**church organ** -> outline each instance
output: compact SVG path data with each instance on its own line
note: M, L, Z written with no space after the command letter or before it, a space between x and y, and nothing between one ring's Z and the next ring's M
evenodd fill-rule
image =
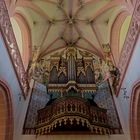
M36 134L38 135L62 133L79 133L104 134L110 134L111 130L108 124L107 114L107 110L99 107L94 101L94 99L96 88L96 83L95 81L93 61L92 57L87 57L83 56L79 58L77 56L77 51L73 48L69 48L66 52L65 58L61 56L52 56L50 62L50 68L49 81L47 86L48 92L50 96L50 100L43 109L38 110L37 122L36 127Z

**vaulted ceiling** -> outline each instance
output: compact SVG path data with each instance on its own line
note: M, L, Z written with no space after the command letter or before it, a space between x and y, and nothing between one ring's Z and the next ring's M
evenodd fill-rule
M62 50L68 47L74 47L91 52L104 59L104 55L103 46L104 44L108 44L112 52L112 56L115 62L117 63L125 38L129 25L133 11L133 1L129 0L7 0L7 5L11 19L12 24L15 31L16 38L19 38L20 35L26 31L29 39L25 39L27 36L25 36L19 41L21 39L17 39L17 42L22 42L23 43L30 40L29 46L32 53L36 48L39 52L38 59L43 57L59 50ZM18 29L15 22L16 22L21 30L21 33L17 31ZM22 47L21 43L17 43Z

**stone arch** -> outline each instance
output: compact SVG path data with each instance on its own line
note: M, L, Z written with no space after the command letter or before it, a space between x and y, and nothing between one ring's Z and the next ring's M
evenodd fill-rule
M27 21L24 16L19 13L15 13L13 17L14 21L15 20L19 27L21 32L22 40L22 51L21 55L25 69L27 69L31 56L32 49L31 48L32 44L31 37L31 30L29 25Z
M130 128L131 140L140 140L140 130L139 132L140 128L140 81L136 84L135 84L132 90L130 105Z
M11 100L10 93L8 86L2 81L0 79L0 140L13 140L13 119L12 108L12 104Z
M110 40L111 51L113 56L112 57L114 58L112 58L114 62L115 65L117 65L119 61L120 54L119 53L119 44L120 34L121 28L125 20L129 14L128 12L124 11L123 11L119 13L113 23L111 27L110 34L111 35Z

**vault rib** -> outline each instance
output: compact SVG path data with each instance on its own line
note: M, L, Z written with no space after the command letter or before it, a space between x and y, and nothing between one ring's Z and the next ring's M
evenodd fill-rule
M45 12L38 6L32 2L30 1L23 1L25 2L17 1L19 2L15 5L18 6L30 8L35 12L42 16L44 18L45 16L47 20L51 20L51 19L47 14L46 12Z

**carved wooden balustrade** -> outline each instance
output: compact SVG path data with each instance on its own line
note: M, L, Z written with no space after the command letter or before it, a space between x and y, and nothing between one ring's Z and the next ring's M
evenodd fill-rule
M107 118L106 109L103 109L96 106L91 105L89 102L82 98L78 97L62 97L62 98L51 101L46 105L46 107L38 111L38 115L36 129L36 134L39 135L51 134L58 133L69 133L73 132L73 133L77 132L97 134L109 134L111 133L110 129L108 125Z
M23 96L26 97L28 92L29 87L29 83L28 82L27 77L22 61L20 54L14 34L10 20L8 13L8 11L6 7L5 0L0 0L0 32L2 35L3 39L8 51L10 57L14 68L17 76L18 78L19 83L23 92Z

